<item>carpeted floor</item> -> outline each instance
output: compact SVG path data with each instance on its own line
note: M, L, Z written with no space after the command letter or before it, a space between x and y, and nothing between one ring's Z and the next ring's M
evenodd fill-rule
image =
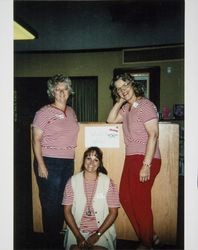
M26 244L25 246L23 245L22 247L18 246L15 250L47 250L51 249L56 250L64 250L64 248L62 244L63 240L63 237L58 244L54 242L53 247L50 243L50 246L45 239L44 241L43 235L34 233L30 238L26 240ZM139 243L139 242L134 241L122 240L117 240L117 250L135 250L137 247ZM183 249L176 246L164 245L163 246L154 249L163 250L163 249L170 250L176 250Z

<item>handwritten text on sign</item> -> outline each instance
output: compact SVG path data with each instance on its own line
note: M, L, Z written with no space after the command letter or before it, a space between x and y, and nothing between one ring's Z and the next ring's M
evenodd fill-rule
M119 130L118 126L104 126L102 127L85 127L85 147L88 148L88 147L95 146L103 148L118 148L119 146Z

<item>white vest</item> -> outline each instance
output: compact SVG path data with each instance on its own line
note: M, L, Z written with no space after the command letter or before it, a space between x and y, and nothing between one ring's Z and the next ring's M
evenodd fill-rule
M93 198L93 206L98 226L98 228L100 227L107 216L109 212L109 211L106 198L109 187L110 182L110 178L106 175L101 173L99 173L98 181L96 190L95 194ZM80 173L73 176L72 175L71 182L74 194L74 199L72 207L72 214L73 214L76 221L77 226L80 227L80 224L83 213L86 203L86 198L84 190L83 178L83 174L81 171ZM112 225L109 229L104 232L104 233L97 242L96 245L99 245L105 247L110 250L115 250L116 248L116 234L114 225ZM71 230L69 228L68 235L68 239L67 241L66 250L70 250L69 249L72 244L76 244L76 239Z

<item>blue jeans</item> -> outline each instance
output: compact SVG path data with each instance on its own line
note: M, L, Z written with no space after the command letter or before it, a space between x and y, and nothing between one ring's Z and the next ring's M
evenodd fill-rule
M67 180L73 175L74 171L74 159L65 159L57 158L43 157L46 166L48 171L48 178L46 179L38 176L38 165L36 159L34 162L34 169L39 189L39 194L42 210L42 218L44 233L52 237L58 236L63 227L64 217L64 212L62 204L61 206L63 195L64 190Z

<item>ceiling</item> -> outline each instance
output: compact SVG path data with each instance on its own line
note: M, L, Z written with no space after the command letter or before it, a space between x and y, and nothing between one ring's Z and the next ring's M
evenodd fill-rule
M14 0L14 19L25 26L36 35L36 40L18 41L14 41L14 50L17 52L45 52L68 51L106 50L113 50L117 49L180 44L184 43L184 0L152 0L110 1L42 1L34 0L35 1L26 0L22 1Z

